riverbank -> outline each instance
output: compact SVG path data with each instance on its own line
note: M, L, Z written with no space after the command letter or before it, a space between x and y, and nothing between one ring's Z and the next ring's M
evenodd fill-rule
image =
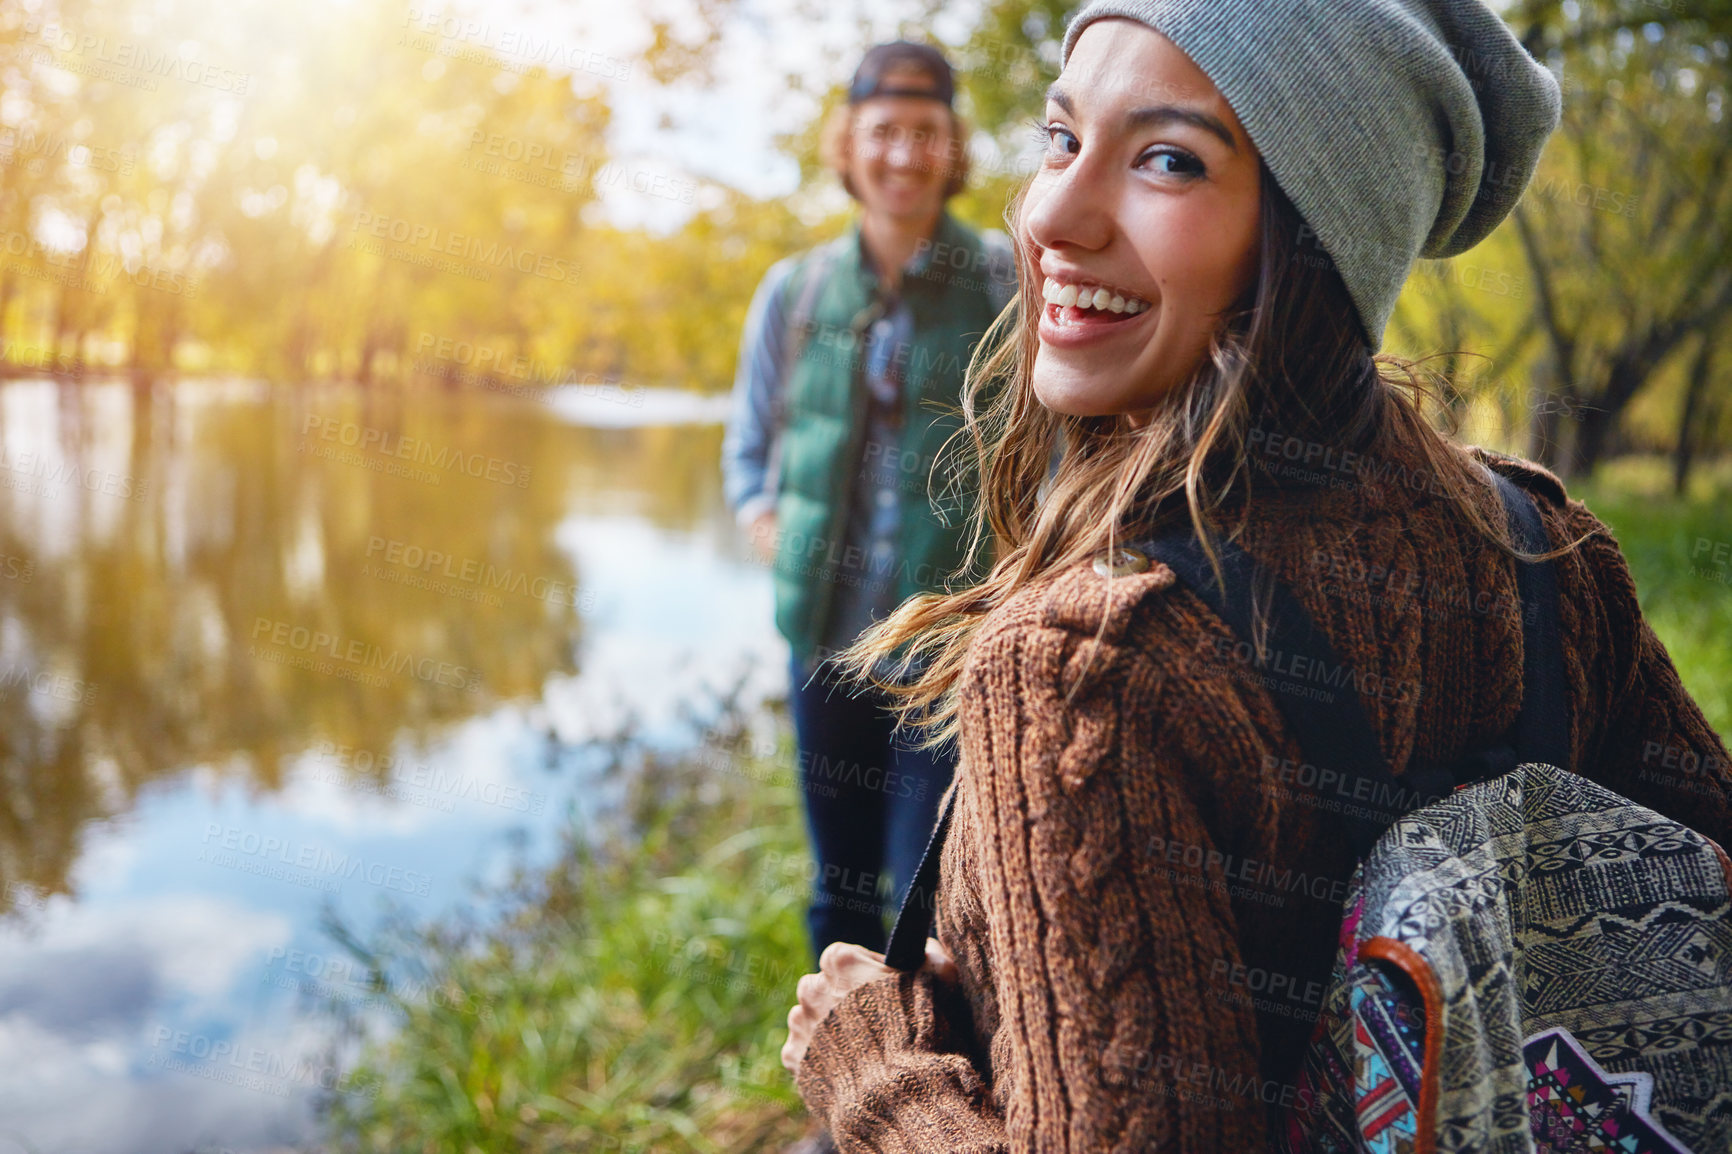
M357 1152L698 1152L778 1150L805 1132L803 1110L779 1059L794 982L808 967L803 924L807 861L796 791L788 777L794 754L783 721L727 709L699 748L671 757L622 740L611 749L602 784L615 795L587 836L572 835L554 868L521 874L504 897L507 916L480 926L458 918L427 925L395 925L370 942L347 941L361 963L376 969L371 1019L332 1003L356 1036L371 1035L353 1078L379 1090L372 1096L332 1095L325 1105L332 1149Z

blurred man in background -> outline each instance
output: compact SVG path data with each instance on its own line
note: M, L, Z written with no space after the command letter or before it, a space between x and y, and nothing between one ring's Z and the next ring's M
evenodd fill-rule
M886 896L893 911L914 872L954 768L954 746L914 751L877 695L850 696L833 684L828 658L915 592L940 586L965 558L967 509L935 506L927 486L935 455L960 422L953 416L972 349L1016 290L1009 238L974 232L944 210L967 178L966 128L953 110L954 80L946 58L929 46L899 40L869 50L823 134L822 156L860 206L859 218L840 238L773 265L758 288L747 316L723 461L726 496L761 557L773 565L778 629L791 644L790 701L816 872L808 923L814 958L833 940L884 948ZM880 890L887 870L895 894Z

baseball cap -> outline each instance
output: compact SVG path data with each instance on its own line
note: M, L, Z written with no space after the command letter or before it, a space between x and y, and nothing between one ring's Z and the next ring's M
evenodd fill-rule
M895 41L874 46L865 54L849 86L847 103L856 104L876 96L904 96L935 99L950 107L954 96L954 82L951 67L941 52L931 46L909 41ZM931 87L911 87L901 82L886 82L887 74L915 69L926 74L932 81Z

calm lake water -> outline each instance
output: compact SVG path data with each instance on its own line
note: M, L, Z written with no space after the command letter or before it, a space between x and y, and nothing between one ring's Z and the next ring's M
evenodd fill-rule
M785 648L772 628L769 578L737 538L719 492L720 401L652 391L563 390L541 401L469 390L408 393L202 381L154 386L17 380L0 386L0 903L0 1152L265 1151L310 1140L314 1095L344 1084L304 990L362 998L359 976L320 925L327 910L364 929L391 907L428 919L464 906L518 862L545 860L594 796L568 746L617 730L628 716L661 742L681 741L679 710L746 676L749 700L784 689Z

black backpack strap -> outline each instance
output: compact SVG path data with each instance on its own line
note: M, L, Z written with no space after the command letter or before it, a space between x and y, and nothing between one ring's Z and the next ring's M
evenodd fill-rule
M1553 562L1517 562L1517 579L1522 608L1524 649L1523 666L1523 703L1513 730L1515 751L1523 762L1539 762L1572 772L1570 735L1571 710L1564 666L1556 572ZM1524 489L1490 467L1509 517L1512 536L1525 553L1543 553L1551 548L1537 504Z
M903 900L885 952L885 964L895 969L909 971L918 969L924 960L926 939L932 923L942 849L953 814L958 785L954 783L945 795L936 825Z
M1445 769L1397 779L1387 765L1358 695L1358 672L1342 664L1329 641L1283 583L1272 582L1266 647L1259 657L1241 643L1227 660L1241 665L1232 675L1264 685L1306 757L1347 802L1342 811L1344 828L1356 854L1363 857L1387 827L1406 812L1449 791L1454 781ZM1233 541L1215 542L1226 589L1218 585L1202 547L1186 525L1138 546L1164 562L1244 641L1252 637L1252 600L1257 563Z
M1328 640L1283 583L1273 582L1267 651L1259 661L1253 655L1246 671L1264 684L1306 757L1336 785L1341 796L1352 803L1345 817L1346 832L1357 855L1363 857L1392 821L1462 785L1496 776L1522 761L1537 761L1570 770L1569 705L1563 663L1555 567L1551 562L1516 562L1524 642L1523 701L1507 742L1466 757L1457 766L1411 766L1399 779L1389 771L1358 696L1355 672L1341 664ZM1258 567L1234 542L1216 543L1227 591L1219 589L1200 544L1187 525L1146 542L1146 551L1169 565L1242 640L1251 637L1251 598ZM1512 537L1524 552L1541 553L1551 549L1537 505L1522 488L1488 467L1504 505Z
M1356 857L1363 858L1394 820L1462 785L1508 772L1518 758L1570 769L1569 706L1562 654L1555 569L1551 562L1516 563L1524 641L1523 702L1512 732L1514 743L1483 751L1454 767L1411 766L1399 779L1390 771L1359 698L1355 672L1338 660L1330 643L1284 583L1272 582L1267 647L1261 657L1249 653L1242 674L1264 685L1305 755L1348 802L1342 820ZM1133 546L1167 564L1242 640L1252 637L1252 598L1259 567L1234 541L1215 542L1227 590L1220 588L1201 546L1187 525ZM924 942L931 924L941 851L954 809L955 785L946 794L936 827L903 902L886 951L886 964L900 970L916 970L924 960ZM1490 468L1516 540L1524 552L1541 553L1551 548L1537 506L1524 490Z

